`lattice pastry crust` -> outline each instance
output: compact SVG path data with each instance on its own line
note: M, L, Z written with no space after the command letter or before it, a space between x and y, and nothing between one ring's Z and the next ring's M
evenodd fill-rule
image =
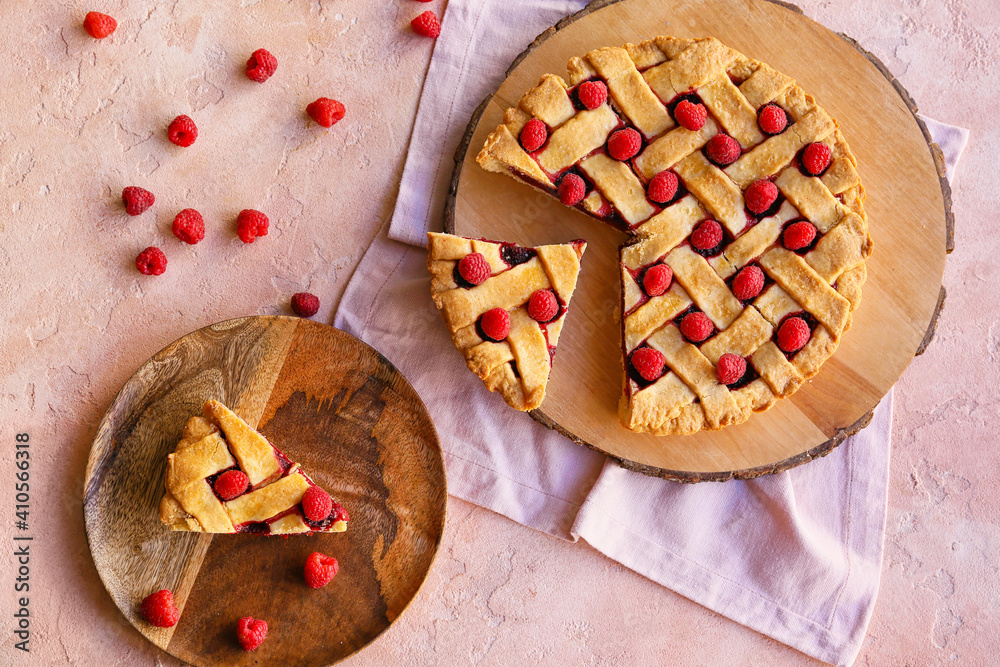
M587 194L575 207L628 233L633 240L621 249L623 388L619 409L620 422L629 429L660 434L685 434L739 423L792 393L834 353L858 306L872 248L855 159L835 121L791 78L714 40L659 37L634 45L598 49L568 63L568 81L549 73L504 114L504 121L489 136L477 159L483 168L508 175L555 195L562 179L571 172L584 180ZM641 346L656 349L667 362L663 375L651 382L637 375L629 359ZM810 327L809 341L798 351L783 351L778 344L777 328L789 317L799 317ZM642 145L637 155L623 162L612 158L607 147L610 135L625 127L639 131ZM772 181L780 194L771 208L759 216L749 212L743 193L758 180ZM743 302L733 294L733 277L748 264L763 270L764 289ZM677 324L692 310L706 314L715 328L709 339L695 343L685 337ZM660 205L646 195L651 178L666 170L676 175L680 187L674 199ZM737 140L741 154L730 164L713 163L705 145L720 132ZM692 232L706 219L716 219L724 231L722 244L708 252L691 244ZM650 296L642 285L643 272L659 262L671 267L673 280L667 292ZM796 221L809 221L816 229L816 240L805 248L786 249L782 232ZM683 100L704 104L708 115L701 129L688 129L678 123L674 109ZM734 354L746 360L747 372L738 382L721 385L716 368L723 354ZM543 122L548 132L544 145L530 153L523 149L519 135L532 118ZM811 144L823 144L830 151L829 165L814 177L803 165L803 151ZM757 113L770 104L784 110L788 127L772 136L763 131ZM579 86L587 81L604 82L608 101L590 110L580 101Z
M586 247L584 242L524 248L513 244L466 238L446 234L428 233L428 268L432 277L431 293L455 345L464 354L468 368L482 379L487 389L500 393L507 404L516 409L525 411L537 408L543 400L554 354L580 269L580 260ZM529 316L528 302L536 291L552 290L559 306L553 319L543 324ZM458 270L459 261L473 253L480 253L489 265L489 277L478 285L464 284ZM507 311L509 319L509 334L500 341L491 340L485 335L480 323L484 313L497 308Z
M297 463L291 461L263 436L218 401L210 400L203 405L203 416L192 417L187 423L175 451L168 455L165 483L166 491L160 503L160 518L171 530L216 533L289 534L315 532L343 532L347 527L346 514L336 502L328 519L318 522L309 521L303 512L302 499L314 483ZM221 498L213 488L213 482L222 472L237 469L246 475L250 486L244 493L228 500Z

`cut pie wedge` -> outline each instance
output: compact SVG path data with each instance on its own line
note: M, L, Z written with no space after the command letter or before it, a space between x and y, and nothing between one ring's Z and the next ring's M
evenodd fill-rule
M488 389L500 393L506 403L517 410L526 411L537 408L543 400L555 350L580 269L580 260L586 248L584 241L530 248L510 243L471 239L445 234L429 233L428 268L432 276L432 296L457 348L464 354L468 368L481 378Z
M286 534L345 531L349 518L346 510L315 484L301 468L237 415L216 400L208 400L203 407L203 416L192 417L187 423L175 451L168 455L165 481L166 491L160 503L160 518L171 530L216 533Z

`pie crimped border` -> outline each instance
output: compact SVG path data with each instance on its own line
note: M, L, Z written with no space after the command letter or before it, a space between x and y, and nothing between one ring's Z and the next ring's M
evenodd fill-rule
M830 439L800 454L765 466L720 472L695 472L654 467L611 454L571 433L537 408L529 413L536 421L558 432L577 443L611 457L625 468L646 474L682 482L723 481L730 479L748 479L789 469L829 453L847 437L864 428L872 418L874 408L853 424L838 429ZM917 114L917 107L908 93L879 59L864 49L853 39L841 33L836 33L876 67L893 87L916 122L927 144L939 179L945 215L945 245L946 255L954 249L954 218L951 206L951 189L946 177L944 160L940 148L934 143L926 126ZM458 187L466 154L482 115L493 97L491 92L474 112L454 156L455 165L445 206L444 231L456 235L455 215ZM543 32L521 53L516 57L505 73L506 79L532 51L562 28L596 11L617 3L622 0L594 0L580 11L563 19ZM933 338L946 295L943 285L925 335L913 356L918 356L924 352ZM766 1L804 16L802 10L796 6L779 0Z

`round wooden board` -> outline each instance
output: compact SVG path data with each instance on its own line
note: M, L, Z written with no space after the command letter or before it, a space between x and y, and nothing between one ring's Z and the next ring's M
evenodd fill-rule
M851 40L807 19L795 6L764 0L623 0L599 0L541 35L512 65L499 89L477 110L458 153L444 228L462 236L502 239L533 246L585 237L589 245L543 405L532 415L575 441L614 456L627 468L684 482L753 477L786 469L825 454L870 420L872 410L930 339L945 294L941 285L946 254L951 248L950 194L938 148L931 141L909 96L880 63ZM661 34L683 37L710 36L795 78L837 120L858 160L875 251L869 260L861 307L835 355L798 393L738 426L687 436L660 437L630 432L619 425L616 411L621 384L618 247L628 239L622 234L502 174L486 172L474 160L488 133L502 122L502 115L546 72L562 74L569 59L600 47L634 43Z
M86 473L84 511L89 544L98 572L119 609L141 633L169 653L194 665L296 664L329 666L369 644L399 616L423 583L443 534L447 493L442 452L429 413L407 380L377 351L342 331L313 321L287 317L252 317L223 322L191 333L159 352L128 380L105 415L92 449ZM158 512L167 454L174 450L187 418L201 413L202 402L212 397L221 401L262 432L350 511L348 532L287 538L171 532L160 523ZM162 588L172 589L182 614L176 627L155 629L138 615L137 606L146 595ZM303 576L304 559L315 550L337 557L341 569L334 582L319 590L307 588ZM269 621L269 638L253 654L242 651L236 639L236 621L245 615Z

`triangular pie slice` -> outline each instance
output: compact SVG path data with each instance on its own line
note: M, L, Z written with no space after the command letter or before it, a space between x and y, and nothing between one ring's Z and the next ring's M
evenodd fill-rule
M508 405L522 411L536 409L543 400L555 350L580 269L580 260L586 248L585 241L531 248L509 243L466 238L447 234L429 233L428 268L432 277L432 296L457 348L464 354L468 368L481 378L488 389L500 393Z
M160 518L171 530L216 533L288 534L318 532L343 532L347 528L348 514L340 504L334 501L327 503L328 494L317 486L300 467L227 407L215 400L204 402L203 415L192 417L187 423L175 451L168 455L165 482L166 492L160 504ZM309 491L308 510L302 504ZM329 514L321 516L329 504Z

